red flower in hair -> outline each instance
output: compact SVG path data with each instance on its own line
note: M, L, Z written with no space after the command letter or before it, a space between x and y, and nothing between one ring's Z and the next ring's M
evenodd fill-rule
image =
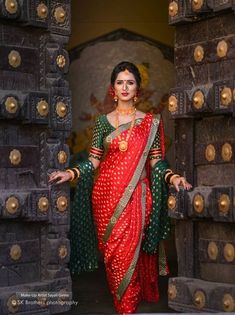
M109 87L108 92L109 90L109 94L113 97L115 96L115 92L113 87L110 83Z

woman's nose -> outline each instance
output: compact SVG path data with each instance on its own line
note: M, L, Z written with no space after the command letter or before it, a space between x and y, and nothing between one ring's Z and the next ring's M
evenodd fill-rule
M128 89L127 83L124 82L123 86L123 90L125 91L129 90Z

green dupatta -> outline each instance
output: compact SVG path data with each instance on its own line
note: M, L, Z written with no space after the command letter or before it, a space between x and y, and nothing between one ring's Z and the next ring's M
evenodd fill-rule
M92 195L93 177L93 173L94 169L91 161L87 160L77 164L81 173L81 175L76 186L75 194L73 203L71 209L71 223L70 236L71 245L70 268L71 273L75 274L79 274L83 271L92 271L98 268L98 252L96 232L95 227L93 222L92 211L92 205L91 201Z
M159 274L164 275L168 274L168 270L165 252L164 246L162 241L168 238L170 230L170 218L168 217L167 208L168 186L165 182L164 175L165 175L165 171L168 167L168 163L164 160L159 160L154 166L151 171L151 176L150 180L151 182L152 204L152 209L150 217L150 222L148 226L145 231L145 236L142 244L142 248L145 252L149 254L153 254L158 253L158 258Z

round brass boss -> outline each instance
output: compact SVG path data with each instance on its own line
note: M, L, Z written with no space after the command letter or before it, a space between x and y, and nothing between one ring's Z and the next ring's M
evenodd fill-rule
M56 62L59 68L63 68L64 67L66 63L66 59L64 55L58 55L56 59Z
M22 254L21 247L19 245L15 244L16 245L12 245L10 249L10 256L13 260L17 261L15 260L19 260Z
M17 98L11 97L7 97L6 101L5 102L5 107L7 111L8 112L12 114L16 113L16 112L18 108L18 103L16 99Z
M15 14L16 13L18 8L18 4L16 0L5 0L5 7L8 13L13 14Z
M62 118L66 116L67 112L67 108L66 104L62 102L58 102L56 105L56 112L58 116Z
M168 197L168 208L172 210L175 209L177 201L175 196L172 195Z
M226 56L227 55L228 47L228 43L227 45L226 41L223 40L221 41L217 44L217 53L218 57L222 58Z
M223 308L225 312L231 312L235 310L235 302L233 298L230 294L225 294L223 297Z
M19 304L17 302L18 298L15 294L11 296L10 296L8 300L7 301L7 306L8 310L10 313L14 313L18 312L19 308Z
M49 106L47 102L44 100L42 100L38 102L37 105L37 110L40 115L41 116L43 117L48 115L49 110Z
M232 101L232 90L229 88L228 87L224 87L222 91L221 92L220 97L220 101L223 106L228 106Z
M41 197L38 201L38 207L41 212L46 212L48 210L49 206L49 202L48 198L44 197Z
M67 208L68 204L68 201L66 197L64 196L60 196L57 200L56 205L58 209L60 212L64 212Z
M43 19L47 18L48 14L48 8L44 3L40 3L37 7L37 14L39 18Z
M15 68L19 67L21 63L21 57L19 52L15 50L12 50L8 55L8 60L10 65Z
M68 255L68 251L66 246L65 245L61 245L58 250L58 254L61 259L63 259Z
M210 162L214 160L215 158L215 154L216 154L214 145L210 144L208 145L207 146L205 152L205 156L207 160L208 161Z
M222 147L221 154L223 160L227 162L231 160L233 154L232 147L229 143L225 143Z
M193 106L197 109L201 109L203 107L204 101L204 93L203 95L202 91L199 90L195 92L193 96Z
M168 296L170 300L172 300L176 298L177 294L177 290L175 285L173 284L169 284L168 289Z
M67 155L65 151L59 151L58 155L57 156L59 163L62 164L66 163L67 159Z
M235 251L234 247L231 243L227 243L224 248L224 256L227 262L232 262L234 260L235 256Z
M197 213L201 213L204 209L204 199L202 195L198 194L196 194L193 199L193 205L194 209Z
M177 15L178 13L178 3L174 1L170 2L169 5L168 10L169 16L173 17Z
M56 8L54 13L54 17L55 17L57 23L60 24L64 23L66 18L66 12L62 6L60 6Z
M192 7L193 11L200 10L203 4L204 0L193 0L192 3Z
M229 196L226 194L221 194L218 201L219 208L219 212L220 211L225 214L227 214L229 210L230 202Z
M194 60L197 62L201 62L203 60L204 56L204 50L202 46L198 45L194 50Z
M176 97L177 96L172 95L169 97L168 103L168 107L169 111L173 113L174 112L177 110L178 104L177 105L178 101Z
M199 290L195 292L194 297L194 302L195 306L199 309L202 309L205 305L206 300L205 295L202 291Z
M15 149L13 149L10 153L9 157L10 161L13 165L18 165L21 161L21 154L19 150Z
M211 241L208 245L207 251L208 255L211 260L216 260L218 255L218 248L215 242Z
M7 212L11 214L15 214L17 211L19 207L19 202L17 198L13 196L11 197L9 197L6 201L5 205Z

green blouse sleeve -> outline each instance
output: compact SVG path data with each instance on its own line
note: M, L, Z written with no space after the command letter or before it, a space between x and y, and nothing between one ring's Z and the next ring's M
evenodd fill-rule
M104 125L102 121L102 116L99 116L96 121L95 123L95 127L94 127L92 143L89 154L89 157L92 157L98 160L100 160L102 157L104 150L103 142L104 136L104 132L105 130Z
M150 161L152 159L162 159L162 155L160 141L160 132L159 127L154 140L149 153L149 157Z

